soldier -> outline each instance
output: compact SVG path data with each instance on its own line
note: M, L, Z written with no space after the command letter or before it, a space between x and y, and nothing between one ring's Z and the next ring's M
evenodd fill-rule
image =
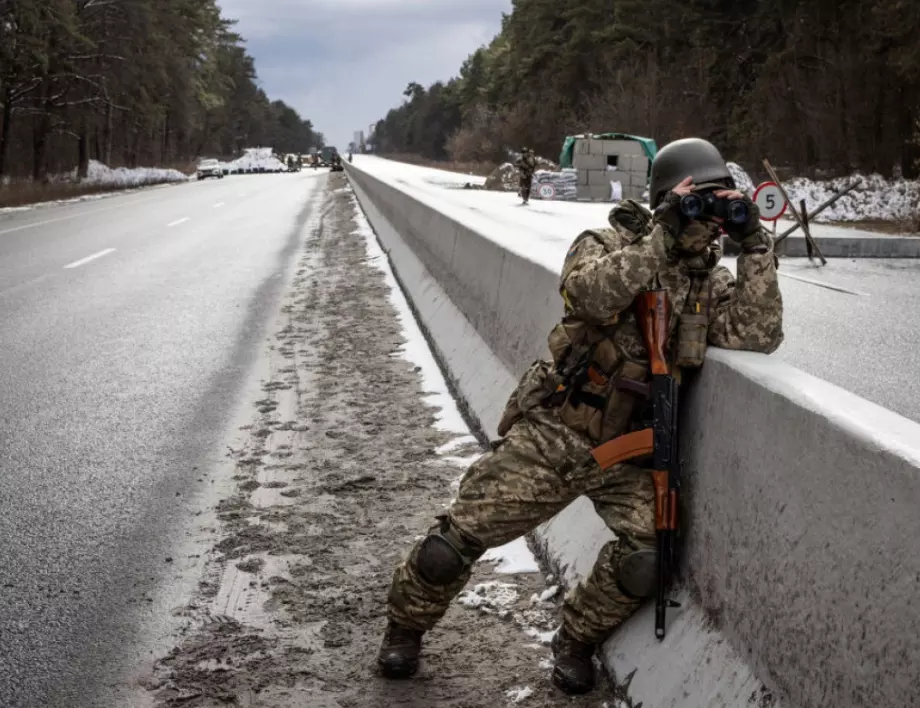
M516 161L516 166L520 172L520 194L525 205L528 204L534 173L536 169L536 160L534 152L527 147L523 147L521 155Z
M396 570L388 597L388 625L377 660L384 676L406 678L417 671L422 637L441 617L470 577L472 566L487 549L513 541L561 511L579 495L586 495L617 538L604 546L589 577L565 596L561 626L553 640L553 682L566 693L585 693L594 687L592 657L597 646L655 592L653 571L655 542L653 484L650 473L634 460L603 471L590 456L591 449L628 431L632 417L644 409L649 358L631 305L638 294L649 287L665 287L672 305L668 350L678 371L701 367L707 345L771 353L783 342L782 305L771 238L760 222L757 207L737 190L720 152L705 140L690 138L664 146L653 162L650 188L652 213L631 199L617 204L609 215L610 227L586 231L576 239L563 263L560 286L565 316L548 336L552 362L535 361L511 395L498 429L501 439L465 473L455 501ZM680 208L681 197L708 184L719 198L745 200L749 218L739 225L712 218L690 221ZM720 265L720 225L740 246L736 281L728 269Z

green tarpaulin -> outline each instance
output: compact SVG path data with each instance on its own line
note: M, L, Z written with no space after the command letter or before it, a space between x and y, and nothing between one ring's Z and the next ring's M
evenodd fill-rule
M631 140L639 142L643 147L644 151L651 162L655 157L657 153L657 146L654 139L619 133L602 133L600 134L586 134L566 137L562 150L559 163L561 168L569 168L573 167L573 159L576 140L585 138L589 139L604 140Z

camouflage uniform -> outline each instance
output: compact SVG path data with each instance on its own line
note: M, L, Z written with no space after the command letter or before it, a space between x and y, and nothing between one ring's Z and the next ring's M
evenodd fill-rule
M536 159L532 151L527 150L516 160L516 166L520 172L520 181L519 183L521 196L524 201L528 201L536 168Z
M672 307L670 351L678 370L701 366L706 345L771 353L782 343L782 303L770 237L762 227L756 235L762 252L745 252L738 258L737 281L725 267L717 265L722 252L717 244L704 245L704 250L682 256L667 249L664 228L640 205L629 201L619 204L609 215L612 228L587 231L576 239L564 263L560 289L567 311L548 339L554 362L534 362L513 392L499 426L500 442L468 469L461 482L458 496L441 521L441 531L451 526L471 551L468 566L486 549L502 545L530 531L562 510L579 495L586 495L617 538L604 546L589 578L566 595L562 623L572 637L589 644L599 643L637 608L641 601L622 592L615 577L622 557L637 550L655 549L653 482L648 471L635 464L623 464L602 471L590 455L590 449L628 431L635 412L644 405L640 384L649 377L646 349L631 306L637 294L650 286L666 287ZM431 629L469 579L470 566L457 581L441 587L427 582L419 573L416 561L419 543L395 573L389 596L389 619L417 631ZM594 372L576 388L571 385L573 371L584 371L586 362Z

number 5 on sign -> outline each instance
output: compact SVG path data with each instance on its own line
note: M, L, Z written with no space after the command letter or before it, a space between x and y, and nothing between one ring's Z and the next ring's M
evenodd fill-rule
M761 184L756 188L753 198L754 203L758 206L760 213L760 219L768 221L774 221L780 218L786 211L788 205L780 188L775 182L769 181Z

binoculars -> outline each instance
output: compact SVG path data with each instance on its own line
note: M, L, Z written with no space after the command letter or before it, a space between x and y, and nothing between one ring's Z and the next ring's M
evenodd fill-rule
M743 200L720 198L715 196L714 192L726 188L720 185L707 185L700 190L682 197L680 203L680 211L687 219L696 220L717 217L727 222L740 225L748 221L750 214L748 204Z

